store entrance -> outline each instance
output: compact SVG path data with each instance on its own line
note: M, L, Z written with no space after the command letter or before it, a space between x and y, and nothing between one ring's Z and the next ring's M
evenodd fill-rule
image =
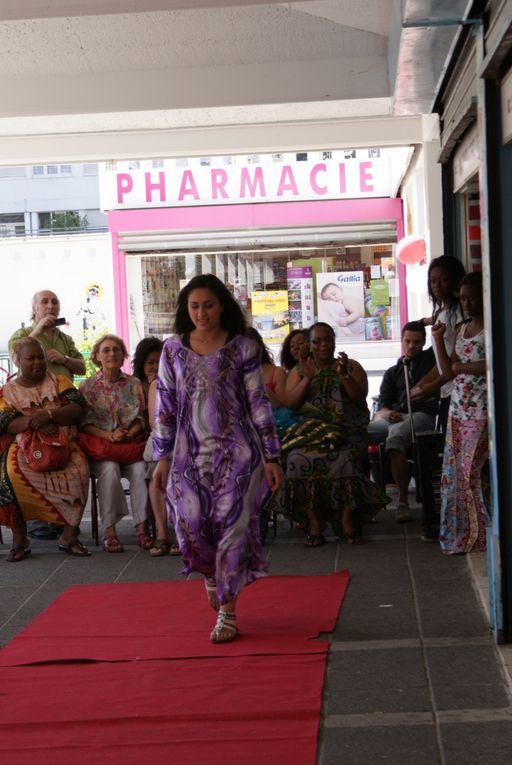
M399 355L400 298L393 244L389 242L359 245L332 242L325 246L304 243L296 246L268 246L255 249L202 251L197 250L127 253L126 266L130 316L130 343L132 350L141 338L150 335L166 338L173 333L175 306L180 289L196 274L213 273L227 285L246 313L249 324L258 329L278 364L283 340L292 329L308 328L315 320L325 321L333 327L339 348L350 346L349 354L363 363L369 374L372 394L376 391L382 373Z

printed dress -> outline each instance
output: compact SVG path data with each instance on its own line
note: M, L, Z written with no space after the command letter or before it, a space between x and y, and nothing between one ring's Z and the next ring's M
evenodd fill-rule
M487 411L486 381L483 375L459 374L455 378L452 392L441 483L441 509L440 542L443 552L450 554L486 550L486 528L489 524L489 518L484 498L483 479L488 458ZM457 359L461 364L485 360L484 330L471 338L465 338L465 327L458 335L455 346Z
M351 510L353 524L359 528L391 500L365 474L364 468L367 440L368 409L358 406L347 396L334 370L324 369L316 373L309 387L307 400L300 411L303 421L291 426L281 434L282 449L286 456L286 473L285 490L281 494L281 511L293 520L308 525L308 513L315 513L326 523L330 523L336 535L343 536L342 515L344 510ZM302 378L302 369L298 365L297 369Z
M34 472L20 456L18 445L21 436L7 436L7 428L10 422L20 415L29 415L38 409L54 408L72 403L85 407L85 401L67 377L47 373L41 384L33 387L24 387L13 380L4 386L0 400L0 520L3 524L12 527L17 509L21 510L24 520L28 521L38 519L59 524L78 526L82 517L88 493L89 479L89 466L86 458L75 442L76 428L68 425L63 428L70 439L72 453L68 464L63 469L46 472Z
M205 355L196 354L181 338L174 336L164 343L158 375L155 426L153 432L153 459L167 458L171 460L167 492L169 512L185 563L184 574L197 571L216 578L219 601L226 602L237 597L244 585L265 574L265 568L259 534L259 516L269 492L264 473L264 460L279 457L280 447L262 377L259 350L248 338L238 336L228 341L221 349Z

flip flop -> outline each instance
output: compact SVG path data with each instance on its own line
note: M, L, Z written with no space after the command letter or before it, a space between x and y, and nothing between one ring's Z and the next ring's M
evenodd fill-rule
M309 534L306 538L305 546L310 547L319 547L325 544L327 540L326 539L323 534Z
M92 555L92 554L85 545L82 544L78 539L74 539L68 543L62 543L58 545L58 550L67 554L71 555L75 557L88 557Z

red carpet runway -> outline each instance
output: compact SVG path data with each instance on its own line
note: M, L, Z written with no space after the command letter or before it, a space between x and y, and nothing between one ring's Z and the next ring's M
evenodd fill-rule
M21 765L78 765L94 763L137 765L152 761L203 765L315 765L317 734L328 641L315 639L319 633L332 631L348 584L348 571L337 574L311 577L285 576L262 578L245 591L237 609L240 638L227 645L212 645L208 639L216 617L208 606L202 581L80 586L70 588L0 653L1 685L0 745L4 757Z

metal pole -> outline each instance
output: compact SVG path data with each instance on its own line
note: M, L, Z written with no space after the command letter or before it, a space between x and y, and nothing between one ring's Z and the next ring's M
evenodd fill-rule
M414 448L417 440L416 439L413 421L412 412L412 408L410 394L410 359L406 358L403 359L404 377L406 390L406 394L407 406L410 424L411 436L411 443Z

